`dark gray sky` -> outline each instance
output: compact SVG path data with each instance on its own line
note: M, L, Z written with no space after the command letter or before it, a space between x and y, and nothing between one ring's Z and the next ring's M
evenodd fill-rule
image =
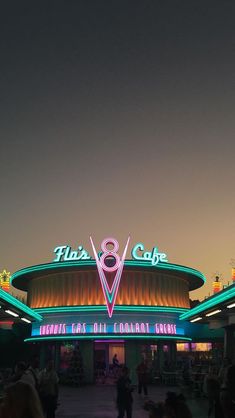
M168 254L169 261L197 268L207 276L208 282L204 289L191 295L200 297L211 290L212 274L219 270L226 283L230 276L230 259L234 258L235 226L234 220L235 206L234 180L235 130L234 97L235 79L235 1L200 1L110 1L73 1L33 2L6 0L0 4L0 69L1 219L0 269L6 268L12 272L24 266L52 261L54 246L61 244L82 244L89 249L89 233L98 243L108 235L113 235L123 244L130 232L133 244L142 240L148 249L155 245Z

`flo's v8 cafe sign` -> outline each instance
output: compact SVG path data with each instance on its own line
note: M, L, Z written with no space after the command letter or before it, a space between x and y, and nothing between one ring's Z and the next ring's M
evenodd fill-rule
M106 238L102 241L99 249L98 250L91 236L90 241L92 250L96 263L102 289L105 299L109 317L112 317L114 307L122 275L125 260L130 240L129 236L121 254L119 252L119 244L117 240L111 237ZM168 262L167 255L164 253L159 252L158 247L153 247L152 251L145 251L145 247L142 243L138 243L131 249L131 254L133 259L150 265L155 266L159 263L164 263ZM85 260L92 260L90 253L80 244L77 249L73 249L68 245L61 245L54 248L55 257L53 261L54 263ZM106 277L106 273L113 273L113 283L110 285Z

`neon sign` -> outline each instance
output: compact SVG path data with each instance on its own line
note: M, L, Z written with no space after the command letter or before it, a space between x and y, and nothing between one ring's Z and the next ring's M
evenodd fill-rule
M59 246L54 249L55 255L56 253L56 258L52 261L56 262L63 261L71 261L86 260L90 260L91 258L87 251L80 245L78 246L78 250L72 250L70 246L68 246L62 245L64 246Z
M173 335L177 334L176 324L172 323L159 323L139 322L115 322L111 324L104 322L93 322L89 324L84 322L79 323L73 323L69 324L63 323L44 324L39 327L39 336L50 335L61 335L72 334L76 335L97 334L105 334L109 333L118 334L140 334Z
M120 283L126 255L130 239L129 236L122 255L121 258L118 253L119 245L118 241L115 239L110 237L103 240L101 244L101 251L97 252L91 236L90 240L96 263L104 297L106 304L109 317L111 318L112 316L119 287ZM153 247L152 252L144 251L144 245L141 243L137 243L133 248L131 252L133 259L143 262L150 263L153 267L159 263L164 263L168 262L166 254L159 252L157 247ZM69 261L92 260L88 252L84 249L82 245L78 246L77 250L72 250L70 246L66 245L57 246L54 250L56 256L53 262ZM112 276L112 285L110 285L106 275Z
M133 258L133 259L137 260L146 261L151 261L152 266L153 265L157 265L160 262L168 262L167 255L164 253L162 253L158 252L158 248L154 246L151 252L144 251L144 245L141 243L137 243L133 248L131 254ZM142 255L138 255L138 252L142 252L143 253Z
M100 260L91 236L90 239L94 254L101 284L106 303L108 314L110 318L112 315L117 295L119 287L125 259L126 254L129 243L130 237L128 237L127 242L125 247L121 259L117 252L119 248L119 245L117 240L113 238L107 238L102 241L101 246L102 254ZM111 288L110 287L104 272L115 273L115 276ZM116 261L112 266L108 266L105 261L110 259ZM108 249L108 245L113 246L112 250Z

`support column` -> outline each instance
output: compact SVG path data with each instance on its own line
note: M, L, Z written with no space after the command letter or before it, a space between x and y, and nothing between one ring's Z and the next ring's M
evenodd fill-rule
M230 358L232 360L234 360L235 356L234 349L235 345L234 330L233 326L229 326L224 328L224 355L222 356Z
M138 365L141 361L142 360L141 349L141 342L137 341L125 341L125 362L126 366L130 369L130 377L132 381L132 384L137 384L137 378L136 369Z
M109 371L109 343L105 343L105 359L106 371L106 375L108 375Z
M55 342L55 370L58 372L60 368L60 342Z
M176 343L173 341L171 342L170 343L170 347L169 345L170 351L170 361L171 367L172 365L174 369L176 367L177 355Z
M79 341L79 348L81 353L83 365L84 373L84 379L85 383L93 383L94 381L94 348L93 341Z
M160 374L162 374L162 373L164 366L164 356L163 347L164 343L160 341L157 344L158 361L158 365Z
M45 343L41 343L40 346L40 359L39 361L40 365L40 369L41 369L45 368L46 364L45 365L46 361L46 350Z

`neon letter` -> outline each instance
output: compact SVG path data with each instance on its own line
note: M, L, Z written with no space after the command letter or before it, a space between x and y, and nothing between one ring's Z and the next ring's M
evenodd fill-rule
M138 256L137 253L137 251L144 251L144 245L141 243L137 243L133 248L131 254L134 259L138 260L142 260L143 258L142 256Z
M54 251L56 254L56 258L52 261L56 262L61 261L61 259L64 254L64 249L68 247L65 246L59 246L55 248Z

